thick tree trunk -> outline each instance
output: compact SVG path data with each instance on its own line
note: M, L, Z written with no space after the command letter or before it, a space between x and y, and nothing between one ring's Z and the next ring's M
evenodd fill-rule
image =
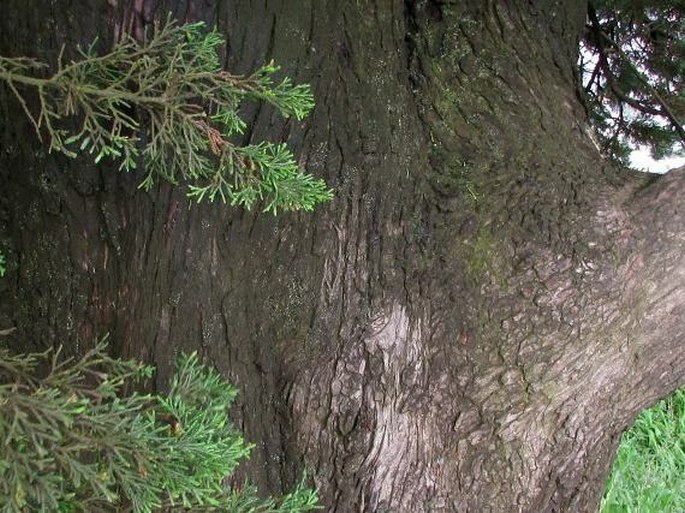
M178 350L196 349L242 390L235 418L257 449L242 470L267 493L285 489L308 468L328 511L594 511L620 435L638 412L685 381L685 203L685 169L657 179L614 169L600 158L586 133L585 112L576 97L575 58L585 5L566 2L318 1L237 1L156 3L158 17L170 8L179 19L215 22L227 35L227 67L243 73L272 58L295 80L312 83L318 104L314 114L302 124L280 120L271 109L252 107L250 140L287 140L310 172L323 175L336 190L336 199L313 214L267 216L220 207L189 205L182 192L165 186L147 193L135 189L138 178L44 152L13 99L2 94L0 240L9 257L10 274L0 282L0 329L18 328L2 338L19 349L64 343L75 353L108 331L118 352L157 363L162 387ZM61 43L89 42L99 31L104 46L122 30L133 30L144 22L131 13L146 2L71 2L63 13L46 0L39 9L22 0L2 0L0 52L55 58Z

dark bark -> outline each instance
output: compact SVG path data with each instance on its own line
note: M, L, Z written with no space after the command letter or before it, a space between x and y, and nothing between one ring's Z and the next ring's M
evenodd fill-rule
M318 106L306 123L283 121L268 108L249 107L250 140L286 140L293 146L309 171L322 175L336 188L336 200L312 214L261 215L213 205L191 207L181 191L164 186L147 193L136 190L137 177L44 153L13 99L2 94L0 236L12 270L0 284L0 328L17 327L4 341L20 349L63 343L76 353L108 331L117 352L156 363L162 388L177 351L196 349L242 390L235 419L257 448L241 471L268 493L288 488L304 468L309 469L329 511L594 511L620 435L638 412L685 381L685 246L685 171L674 171L659 179L616 170L600 158L586 134L585 113L576 96L575 58L585 5L566 2L239 1L169 3L178 19L215 21L228 37L227 67L242 73L273 57L294 80L312 83ZM63 12L17 0L2 0L0 52L54 58L62 42L86 42L100 32L104 45L124 28L140 23L126 2L70 2ZM158 16L168 8L157 3Z

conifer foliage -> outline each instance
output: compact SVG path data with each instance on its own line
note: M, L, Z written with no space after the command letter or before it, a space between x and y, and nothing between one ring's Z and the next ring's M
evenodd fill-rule
M265 211L313 209L315 205L330 199L332 194L323 181L299 170L292 154L285 144L266 142L243 146L235 144L233 137L244 132L246 124L238 113L243 100L263 101L275 107L282 115L300 120L315 106L309 85L296 85L287 77L276 83L279 67L272 63L266 64L249 76L236 76L222 69L218 51L226 40L217 30L207 31L202 22L180 25L169 19L165 24L157 25L145 43L126 36L104 55L97 55L95 42L87 48L79 49L80 59L66 62L61 54L53 74L47 64L25 57L0 57L0 76L20 103L39 137L45 137L49 149L73 157L84 152L92 155L96 164L106 157L116 162L120 170L130 171L143 166L146 174L141 186L147 189L160 180L187 185L188 195L199 201L209 199L249 208L260 201ZM30 106L26 88L38 95L38 108ZM79 128L73 130L75 120Z
M685 92L683 85L685 74L685 2L681 0L591 0L588 5L587 26L585 36L581 44L580 71L591 120L598 133L602 147L606 154L625 164L629 154L636 145L648 146L656 159L676 154L684 154L685 146Z
M317 507L316 493L302 483L279 501L258 498L255 490L248 486L238 490L228 488L224 481L250 452L250 447L229 421L228 411L237 391L212 369L202 364L196 354L182 354L177 361L176 372L166 395L126 394L123 390L137 380L151 377L154 369L138 362L112 358L106 354L106 345L101 342L78 360L63 358L59 351L36 354L13 355L0 348L0 511L4 513L31 511L131 511L142 513L164 508L206 511L269 513L309 511Z

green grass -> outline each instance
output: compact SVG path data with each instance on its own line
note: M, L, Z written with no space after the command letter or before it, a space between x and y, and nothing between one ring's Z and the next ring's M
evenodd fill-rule
M632 428L623 435L611 475L608 481L600 509L600 513L685 513L685 388L681 388L668 398L640 414Z

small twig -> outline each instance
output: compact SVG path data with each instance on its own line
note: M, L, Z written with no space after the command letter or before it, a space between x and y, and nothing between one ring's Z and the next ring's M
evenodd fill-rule
M601 66L599 62L594 66L594 67L593 71L588 82L586 87L585 88L585 92L587 93L591 92L593 86L596 80L598 80L599 74L600 76ZM599 88L599 84L598 82L598 86Z
M18 100L22 108L32 124L39 139L42 143L42 138L40 132L40 128L38 123L30 111L23 97L19 92L14 85L13 81L10 79L6 79L9 87L15 96ZM2 76L2 72L0 72L0 78L5 78Z

